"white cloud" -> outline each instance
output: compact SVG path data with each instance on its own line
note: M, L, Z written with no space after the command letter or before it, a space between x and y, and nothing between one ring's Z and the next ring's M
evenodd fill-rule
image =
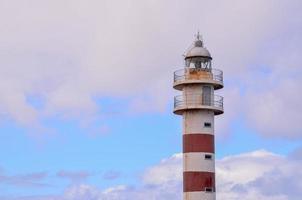
M237 155L229 156L217 161L216 165L217 181L217 199L236 200L244 199L253 200L257 198L265 200L297 200L300 198L302 189L302 174L299 169L301 165L301 160L295 160L291 158L272 153L264 150L257 150L259 151L250 152ZM181 184L181 173L182 163L181 154L177 154L164 160L159 164L147 170L143 179L147 184L152 183L153 187L143 190L124 187L111 191L117 195L117 199L168 199L172 197L165 198L165 195L175 193L174 199L181 199L181 193L182 189ZM174 176L170 175L174 172ZM130 191L129 195L126 191ZM124 198L121 196L128 196Z
M248 122L250 126L257 129L261 133L268 136L272 137L276 137L281 136L287 138L301 138L302 134L301 127L302 115L301 117L302 107L301 108L302 102L301 100L302 96L299 92L301 83L301 79L297 80L284 80L279 83L275 82L276 86L270 90L258 91L251 91L247 94L246 98L247 106L246 111L248 114ZM263 87L267 87L266 81L263 81Z
M182 154L176 154L171 157L167 159L162 160L160 164L151 168L147 169L143 177L143 182L146 184L155 185L159 185L167 183L173 181L178 181L182 179Z
M80 186L75 186L68 189L65 193L63 199L70 200L85 200L83 199L90 200L97 200L101 199L99 197L100 192L95 188L93 186L85 185L78 185Z
M295 156L284 156L276 154L263 150L256 151L225 157L217 161L216 166L217 192L217 200L239 200L244 199L249 200L253 200L258 198L262 200L299 200L302 194L302 173L300 169L301 165L301 151L295 152ZM136 199L145 200L160 200L181 199L182 191L182 158L181 154L176 154L168 158L163 160L158 164L146 170L142 179L142 184L137 186L119 185L110 188L104 189L97 188L90 185L79 185L68 188L62 196L56 198L62 200L128 200ZM40 198L49 200L54 199L54 197L46 198L47 197ZM27 199L31 200L36 199L32 197ZM22 200L27 198L20 198L17 200Z
M301 138L302 134L301 129L301 123L302 117L300 113L302 112L302 105L300 88L302 77L301 56L298 55L301 50L302 41L300 38L302 27L301 23L293 23L292 26L300 27L299 29L290 33L288 33L294 29L284 30L283 33L292 36L279 43L273 43L262 51L267 51L272 48L278 49L280 53L274 52L270 52L269 56L260 61L259 60L259 65L263 65L262 70L254 71L247 78L247 88L246 95L244 98L247 104L245 110L247 114L247 121L251 127L255 128L262 134L272 137L279 136L292 139Z
M235 83L227 85L226 92L231 91L232 96L244 86L245 76L250 72L249 66L267 57L276 57L282 55L288 59L298 50L283 53L278 49L271 49L265 52L260 50L270 44L280 30L290 29L287 35L281 35L278 41L289 37L296 31L299 20L293 21L292 18L299 19L299 15L296 11L299 6L299 0L291 3L270 1L238 1L206 2L193 0L189 1L146 1L130 0L122 1L92 0L83 2L76 0L71 3L67 1L49 1L41 2L33 0L19 3L13 0L1 2L0 18L2 26L0 44L0 116L16 121L23 125L39 124L40 119L47 117L86 119L93 120L96 115L104 110L97 102L98 98L109 97L130 101L125 110L132 112L157 112L165 110L173 92L171 85L173 71L182 67L182 54L191 41L194 33L199 29L204 33L205 42L213 54L215 66L224 70L226 82ZM226 100L225 108L233 113L226 112L224 126L233 119L237 107L230 100ZM257 123L257 127L263 130L263 124ZM274 110L278 103L271 107Z
M262 150L254 152L228 157L218 161L217 164L218 194L218 198L226 197L230 199L242 199L243 195L247 199L254 199L258 198L271 200L272 199L283 199L298 200L301 195L301 173L297 169L301 164L301 160L294 160L290 157L285 157Z
M240 94L240 90L237 88L226 88L222 93L223 98L224 96L224 114L215 117L215 132L218 139L219 140L223 140L228 136L230 135L232 123L234 119L236 119L240 118L245 115L241 112L240 112L244 106L244 102L242 102L242 95Z

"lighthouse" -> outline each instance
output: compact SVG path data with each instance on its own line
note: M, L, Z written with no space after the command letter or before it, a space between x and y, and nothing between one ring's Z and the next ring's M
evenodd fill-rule
M211 55L205 46L203 41L198 33L195 40L184 56L185 64L184 68L174 72L174 77L173 88L181 92L181 95L174 97L174 114L181 115L183 120L183 181L183 200L216 200L215 175L215 148L214 119L216 115L220 115L224 113L223 106L223 97L214 94L216 90L223 88L223 73L221 70L212 68L212 59Z

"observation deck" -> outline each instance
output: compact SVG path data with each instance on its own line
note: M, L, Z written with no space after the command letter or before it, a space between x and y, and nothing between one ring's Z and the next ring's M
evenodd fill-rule
M219 115L224 113L223 104L223 97L221 96L216 95L209 97L205 96L201 94L187 94L185 95L181 95L174 97L174 111L173 109L174 114L182 115L183 112L187 110L213 110L215 115Z
M193 84L200 83L209 84L213 85L215 90L223 88L223 73L221 70L217 69L213 69L193 68L183 68L185 69L181 69L174 72L174 79L173 88L177 90L182 90L183 86L186 84Z

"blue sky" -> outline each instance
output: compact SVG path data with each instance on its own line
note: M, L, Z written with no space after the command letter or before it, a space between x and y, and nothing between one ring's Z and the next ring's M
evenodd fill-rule
M172 89L173 71L183 68L183 54L192 42L197 31L202 33L206 45L214 59L214 67L224 71L225 88L218 93L225 97L225 114L215 118L218 199L242 199L242 195L249 199L280 200L298 200L302 190L301 173L293 174L302 164L301 88L302 17L300 11L302 4L298 1L216 1L210 2L193 0L185 1L168 1L150 0L142 2L137 0L113 1L41 1L31 0L25 2L0 0L0 20L2 25L0 36L0 200L76 200L181 199L181 118L172 114L174 95L179 94ZM291 180L295 188L285 188L283 180ZM272 187L272 177L276 178ZM241 172L238 167L247 170Z

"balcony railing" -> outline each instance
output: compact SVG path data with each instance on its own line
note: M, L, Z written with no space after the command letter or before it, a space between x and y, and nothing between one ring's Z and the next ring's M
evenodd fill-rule
M211 69L193 68L183 68L185 69L181 69L174 72L174 83L180 82L188 80L192 81L193 80L212 80L217 82L222 85L223 85L223 73L221 70L217 69Z
M215 110L217 109L218 110L222 112L223 112L223 97L221 96L216 95L212 96L205 96L201 94L189 94L185 95L181 95L174 97L174 110L178 110L190 108L211 108Z

